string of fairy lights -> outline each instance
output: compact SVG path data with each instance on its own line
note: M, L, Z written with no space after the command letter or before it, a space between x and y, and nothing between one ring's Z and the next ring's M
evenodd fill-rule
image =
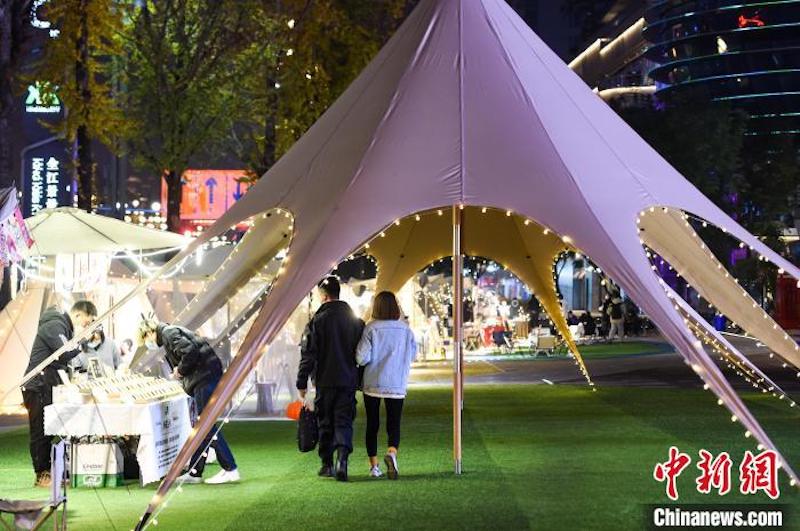
M266 299L280 276L285 270L285 265L289 258L288 252L291 245L291 239L293 235L294 218L288 210L278 208L274 210L274 214L285 217L289 220L286 232L282 233L284 239L289 239L285 247L281 248L275 255L265 261L251 278L257 277L264 279L265 285L246 308L256 308ZM175 316L176 322L180 322L191 309L198 304L202 297L214 284L220 274L227 268L240 251L242 239L226 257L220 266L202 286L201 288L192 298ZM245 309L226 328L215 340L216 345L232 344L235 335L241 330L241 326L253 315ZM229 304L247 288L246 282L234 293L225 297L225 303ZM270 279L269 270L272 261L281 263ZM273 212L259 214L259 219L263 220L273 217ZM165 303L172 314L172 303L167 299ZM161 297L168 297L164 293Z
M770 393L782 400L788 396L780 387L770 381L768 386L763 384L767 381L767 377L759 369L743 356L734 354L729 348L721 343L718 338L708 334L706 326L696 320L684 309L680 307L677 303L673 303L673 307L681 316L684 322L698 339L717 354L720 360L750 384L764 393ZM668 297L673 300L677 297L674 292L670 291L663 279L658 280ZM794 402L790 402L791 407L795 406Z
M732 353L718 344L718 340L715 338L709 338L710 344L718 354L724 356L724 360L729 364L733 363L740 370L744 369L741 364ZM681 312L685 322L693 327L693 331L697 330L701 332L705 335L705 332L702 331L704 327L690 320L687 314L675 304L675 309ZM648 251L648 257L652 256L654 259L657 254ZM775 353L770 351L769 356L771 359L775 357ZM784 361L781 366L786 369L789 365ZM708 301L708 307L716 310L716 308ZM800 372L796 373L796 377L800 379ZM752 338L747 335L741 337ZM719 347L722 351L718 351L716 347ZM736 327L736 322L731 325ZM663 284L663 279L659 279ZM691 287L692 286L687 283L687 286ZM673 294L668 292L668 296ZM767 390L772 392L772 389ZM748 374L752 377L754 375ZM763 377L761 381L763 382Z
M770 393L780 400L785 400L789 397L780 387L773 383L766 384L766 378L764 374L747 365L732 353L714 337L708 335L700 324L692 320L686 312L679 310L684 319L684 321L689 327L697 338L701 340L703 344L710 348L726 366L746 381L754 388L759 390L764 394ZM790 399L788 401L790 407L795 407L796 403Z
M693 219L707 228L710 222L682 212L681 213L685 226L691 231L693 238L698 239L700 248L725 278L729 279L738 284L738 280L730 275L723 265L700 238L690 225L689 220ZM648 246L641 236L640 241L644 247L646 255L650 260L653 271L658 271L658 266L653 262L656 258L660 259L662 264L666 264L665 260ZM789 348L800 352L800 347L790 335L784 331L782 338ZM771 324L773 330L778 330L779 326L763 308L760 316ZM742 297L751 300L753 309L759 308L758 303L752 299L746 289L740 287ZM637 219L640 233L644 230L641 228L642 216L656 211L652 207L648 210L642 211ZM789 368L789 360L783 359L782 368ZM796 377L800 379L800 371L796 372L798 368L792 364ZM761 254L758 260L770 262L765 255ZM692 286L687 281L687 286L694 289L701 298L700 291ZM676 270L676 275L687 280L680 272ZM776 265L779 275L785 271ZM715 308L711 301L707 301L709 308ZM750 248L740 242L740 248ZM662 213L667 213L669 209L661 208ZM775 352L770 352L770 358L774 358ZM669 264L670 270L674 270L674 266ZM746 330L745 336L750 337ZM728 231L718 227L726 233ZM736 327L736 322L731 324Z
M703 325L695 321L676 304L675 309L681 314L688 329L697 340L695 347L702 350L704 344L713 350L720 358L726 364L755 388L760 389L762 393L770 393L780 400L785 400L791 408L797 405L778 387L765 385L766 379L755 371L738 360L715 338L708 335L703 329ZM373 262L379 275L381 265L370 253L370 246L377 238L384 238L392 226L400 226L401 220L397 219L385 227L364 244L355 249L340 262L332 263L328 274L334 274L340 263L360 258L365 258ZM544 236L552 234L564 243L567 249L562 249L553 259L552 270L552 285L553 293L558 294L558 282L556 266L566 252L582 253L573 246L573 240L567 235L560 235L547 228L542 228ZM153 517L145 526L158 526L158 516L167 507L171 497L183 491L181 482L177 487L167 495L167 499L162 501L157 493L151 501L151 506L157 507ZM571 336L567 337L556 327L560 337L570 345L576 365L591 387L596 390L585 365L577 349L573 350L573 342ZM252 391L252 388L231 408L216 427L209 442L214 440L222 426L230 421L231 416L239 409ZM289 259L290 242L277 272L270 282L270 288L264 290L258 298L266 297L282 274ZM699 364L687 362L704 382L703 390L709 390L710 386L706 379L705 372ZM436 209L431 211L415 214L412 219L418 223L424 215L444 216L444 209ZM227 263L239 249L234 249L210 280L206 287L214 282L218 274L224 270ZM289 233L293 233L294 220L289 212L278 209L278 213L290 218ZM644 241L640 240L646 250L648 258L653 258L656 254L646 246ZM672 298L673 294L667 289L663 279L659 279L668 297ZM648 210L640 212L636 225L641 225L641 217L647 214ZM559 303L560 319L565 320L563 309ZM704 226L708 226L708 222L699 218L694 218ZM530 226L533 222L527 218L523 221L525 226ZM203 449L203 456L207 455L210 442ZM725 401L719 397L717 404L724 407ZM691 217L687 214L683 214L686 225ZM189 309L191 304L199 298L195 297L186 307L185 312ZM747 429L744 434L747 439L753 434ZM735 423L739 421L734 413L730 420ZM766 256L760 255L758 260L769 261ZM765 447L760 443L756 446L760 452ZM515 213L506 209L506 215L510 217ZM796 481L791 478L790 484L796 487ZM483 207L480 212L486 213L489 208ZM655 212L655 207L651 207L648 212ZM269 264L265 264L262 269L266 270ZM800 349L795 343L795 351ZM717 259L709 252L713 260ZM270 214L263 214L264 219ZM720 228L723 232L727 232L724 228ZM765 311L765 319L769 317ZM744 296L749 295L743 290ZM694 238L699 238L695 232ZM704 250L706 244L701 244ZM725 271L725 277L730 275ZM653 263L653 270L657 269ZM790 339L787 333L786 339Z
M214 285L219 275L223 273L240 251L241 241L228 255L218 269L213 273L204 286L176 317L179 320L203 299L200 297L212 286ZM294 219L292 215L288 210L278 208L274 210L276 215L283 216L289 220L287 230L283 235L284 239L290 240L285 247L280 250L272 259L280 261L281 266L272 280L273 284L277 276L284 272L286 263L288 263L289 257L288 252L291 244L290 242L294 227ZM260 268L260 273L266 275L269 265L269 259ZM260 219L264 220L272 217L273 212L267 212L260 215ZM266 292L261 294L261 298L266 297ZM230 300L236 294L226 299ZM246 234L243 238L248 238Z
M556 325L551 316L557 311L560 320L566 323L562 305L558 304L558 309L552 308L548 310L550 324L553 325L560 340L567 344L580 374L585 378L589 386L594 390L596 389L583 359L574 343L568 328ZM361 246L344 258L343 262L365 257L375 264L377 274L380 275L380 264L370 253L371 246L374 246L376 241L386 237L390 229L401 226L401 219L396 219L387 225ZM572 238L566 235L560 235L547 228L543 228L543 235L547 236L552 234L554 238L559 238L568 251L580 252L575 250ZM434 302L438 305L437 312L441 315L447 315L446 304L452 296L452 292L447 299L447 292L439 292L434 298ZM423 216L444 216L444 209L439 208L415 214L406 219L420 222ZM560 251L554 258L551 269L552 275L552 293L557 296L558 290L557 286L558 280L555 271L555 267L564 251ZM540 226L529 218L524 218L523 225L532 229ZM512 210L491 209L504 212L508 218L516 214ZM338 268L338 264L333 264L328 274L334 274ZM481 207L480 212L485 215L491 208L488 207ZM505 268L503 264L495 261L500 267ZM458 206L462 210L465 208L463 204ZM445 259L439 258L437 263Z
M591 379L589 372L569 330L566 326L566 317L562 303L558 303L557 306L560 318L559 323L555 328L562 341L566 342L573 356L574 362L592 390L596 391L595 383ZM558 275L556 271L558 262L567 254L575 251L569 245L570 249L561 251L554 256L551 268L552 274L552 294L558 294ZM567 241L562 236L562 240L566 244L571 243L571 240ZM544 229L545 234L549 233L548 229ZM551 316L550 323L554 324ZM553 312L550 309L548 313Z
M288 231L283 237L290 239L287 244L273 259L279 259L282 263L268 285L259 296L259 300L263 300L272 290L285 270L285 264L289 261L291 247L294 236L294 216L287 210L278 208L274 211L279 215L283 215L289 220ZM168 491L165 500L161 501L161 496L157 493L151 498L150 506L156 508L153 517L144 524L143 529L151 525L158 526L158 517L163 510L167 508L172 497L182 492L183 480L175 488ZM216 424L208 443L202 449L202 456L207 457L209 448L212 442L216 440L217 436L223 425L228 424L233 414L237 412L252 393L255 383L253 382L249 390L241 396L235 406L229 409L223 418L221 423ZM204 289L213 282L231 258L233 253L238 251L238 246L226 259ZM272 212L268 212L261 215L261 219L266 219L272 216ZM224 339L230 341L231 337L235 331L230 331ZM264 272L269 266L268 262L260 268ZM194 470L197 462L190 464L190 472ZM196 433L196 428L192 428L191 436ZM196 296L193 301L197 300Z
M696 339L695 347L701 351L704 345L711 348L719 357L719 359L746 381L763 393L771 393L773 397L788 403L791 408L796 407L796 402L791 400L780 388L764 385L765 379L755 374L755 372L745 367L714 338L710 337L704 330L706 326L693 319L675 303L674 308L679 312L688 330ZM653 262L657 254L648 247L641 235L642 229L641 225L643 216L656 212L655 206L640 212L637 218L641 242L654 272L659 269ZM710 385L706 380L706 372L699 364L687 362L704 383L703 390L710 391ZM711 225L708 221L686 213L680 212L686 226L691 229L688 219L692 219L705 227ZM699 245L716 264L718 269L722 270L723 266L708 249L693 229L692 236L699 240ZM658 279L668 298L674 299L677 295L669 289L665 281L659 277ZM718 398L716 403L720 406L727 406L724 398ZM790 486L797 486L797 480L790 475ZM754 434L749 430L745 430L744 434L745 438L750 438ZM740 420L736 415L732 413L731 422L736 423ZM764 450L765 446L759 442L756 447L758 451ZM764 261L770 261L762 254L758 259ZM795 350L800 350L800 346L792 341ZM731 274L724 270L724 278L729 278ZM729 232L723 227L716 227L724 233ZM670 209L662 207L662 213L668 213ZM746 290L742 289L743 297L749 296ZM764 311L765 319L770 317ZM779 272L783 272L783 268L779 268ZM789 338L787 333L784 338ZM680 275L679 270L675 273Z
M787 394L778 388L777 393L774 387L768 387L760 385L765 381L763 376L756 376L752 369L747 367L731 352L720 344L716 338L709 337L704 330L704 326L691 319L689 315L676 304L675 308L683 317L684 321L696 337L715 352L723 363L755 388L759 389L764 393L772 393L773 396L783 400L787 398ZM654 262L658 258L662 265L669 265L670 270L674 270L673 266L669 264L648 246L643 243L647 257L651 263L651 267L655 272L658 268ZM713 260L718 269L722 267L721 263L717 260L713 253L707 252L709 258ZM684 222L691 228L688 224L688 215L684 214ZM707 301L708 307L716 310L711 302ZM790 406L795 408L795 402L790 400ZM659 278L661 285L666 286L663 279ZM724 275L727 279L730 275L727 270ZM666 292L669 297L673 297L672 292ZM774 353L770 352L769 357L774 358ZM789 339L788 334L784 333L784 338ZM676 271L676 275L680 277L680 272ZM773 323L773 328L777 328L777 324ZM755 300L752 306L757 307ZM687 287L692 287L687 281ZM784 362L783 367L789 366ZM799 371L796 377L800 377ZM743 290L744 295L748 293Z
M129 279L137 279L139 273L148 278L152 277L159 268L158 266L151 266L145 263L143 259L170 254L178 251L184 247L174 247L145 253L134 253L127 249L111 255L107 258L111 261L117 261L128 260L134 264L138 273L130 275L120 274L118 278ZM58 281L55 276L41 274L42 272L55 273L56 268L47 264L39 257L26 258L24 267L16 263L14 268L25 278L49 284L54 284ZM160 275L160 279L169 279L183 271L186 258L170 271ZM90 272L74 278L78 284L94 278L94 274Z
M707 339L704 341L702 335L699 337L694 334L693 328L699 329L703 326L696 321L692 321L688 316L681 312L679 306L675 305L676 310L683 316L684 322L689 330L697 339L695 346L698 350L702 350L704 344L711 347L718 355L721 350L718 345L715 347L713 342ZM707 380L705 370L698 364L687 361L687 363L703 382L703 390L710 391L710 385ZM782 390L780 394L774 391L759 385L760 382L745 377L746 380L757 388L761 388L762 392L772 392L773 396L785 401L786 397ZM668 289L665 282L659 278L659 280L668 298L673 299L676 295ZM723 407L727 407L725 400L719 396L717 399L717 405ZM730 418L732 423L736 423L740 420L734 412ZM749 430L744 430L744 437L748 439L754 434ZM790 474L790 486L798 486L796 481ZM765 449L763 444L759 443L755 446L759 452ZM794 408L797 404L793 401L789 401L789 407ZM725 363L725 357L720 355L720 359ZM778 463L778 467L781 467L781 463Z

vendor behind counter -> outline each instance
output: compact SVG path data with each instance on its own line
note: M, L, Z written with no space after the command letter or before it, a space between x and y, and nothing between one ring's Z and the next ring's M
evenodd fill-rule
M92 336L82 346L81 352L73 361L73 367L80 370L88 370L89 358L97 358L102 364L115 370L121 365L121 354L120 349L114 340L105 336L102 326L97 328Z

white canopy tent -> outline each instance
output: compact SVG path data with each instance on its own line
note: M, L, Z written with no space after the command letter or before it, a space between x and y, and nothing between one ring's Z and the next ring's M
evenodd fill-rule
M26 224L35 243L27 252L29 256L42 256L49 271L54 269L56 255L67 255L101 253L108 255L125 250L133 252L148 250L181 249L191 240L173 233L146 228L68 207L46 209L27 219ZM0 390L0 412L14 412L18 410L22 401L18 383L28 364L31 350L36 334L39 317L44 309L59 302L51 282L44 280L45 276L32 275L26 282L26 286L0 313ZM131 306L120 310L114 317L116 322L124 324L118 332L124 337L132 337L132 329L136 326L140 310ZM108 300L96 300L98 308L109 308L119 296L127 293L134 287L133 283L112 282L108 287ZM149 308L149 303L143 294L139 299L139 308ZM52 272L48 271L48 276L52 277Z
M29 254L45 256L89 252L118 252L124 250L143 250L148 249L183 248L190 239L174 233L137 226L112 218L91 213L73 207L60 207L58 208L41 210L37 214L25 220L34 242Z
M148 507L139 527L144 527L195 450L290 315L320 278L396 222L411 222L415 213L457 210L462 206L489 207L531 221L528 228L558 235L562 242L586 255L621 286L646 313L748 434L765 448L776 448L704 349L701 339L716 338L707 324L685 309L653 272L642 244L646 241L663 252L682 274L691 269L703 283L727 274L694 251L704 246L696 234L686 238L687 212L721 228L799 280L800 271L746 231L699 192L646 143L573 73L502 0L422 0L400 29L347 90L316 123L233 208L174 259L182 259L207 240L247 218L257 221L246 238L290 241L288 254L247 336L188 441ZM765 317L739 285L714 284L705 297L721 308L738 296L742 315ZM787 361L797 366L797 346L784 336L769 339ZM225 269L215 278L221 287L241 272ZM652 224L678 223L664 238ZM795 472L781 457L784 471L795 481ZM737 320L747 329L749 320Z

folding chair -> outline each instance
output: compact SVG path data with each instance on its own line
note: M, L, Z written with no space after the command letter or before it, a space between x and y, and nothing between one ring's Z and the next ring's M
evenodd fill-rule
M466 350L471 351L476 351L480 349L482 344L482 337L480 329L475 327L465 329L466 344L465 346Z
M66 482L65 449L65 441L53 445L51 452L51 496L49 500L10 500L0 499L0 521L6 529L14 531L19 529L28 530L39 530L49 518L53 515L53 530L66 531L66 510L67 500L65 486ZM13 515L13 522L9 523L4 519L5 514ZM58 520L58 512L59 506L62 510L60 524Z

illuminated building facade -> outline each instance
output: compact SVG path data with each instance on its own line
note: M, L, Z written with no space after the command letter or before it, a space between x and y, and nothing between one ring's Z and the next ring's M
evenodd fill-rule
M658 64L649 74L657 82L657 96L664 100L691 92L692 96L720 102L729 102L751 116L749 135L796 135L800 133L800 0L767 1L725 0L660 0L651 2L645 12L646 25L642 34L651 44L646 53L648 58Z

